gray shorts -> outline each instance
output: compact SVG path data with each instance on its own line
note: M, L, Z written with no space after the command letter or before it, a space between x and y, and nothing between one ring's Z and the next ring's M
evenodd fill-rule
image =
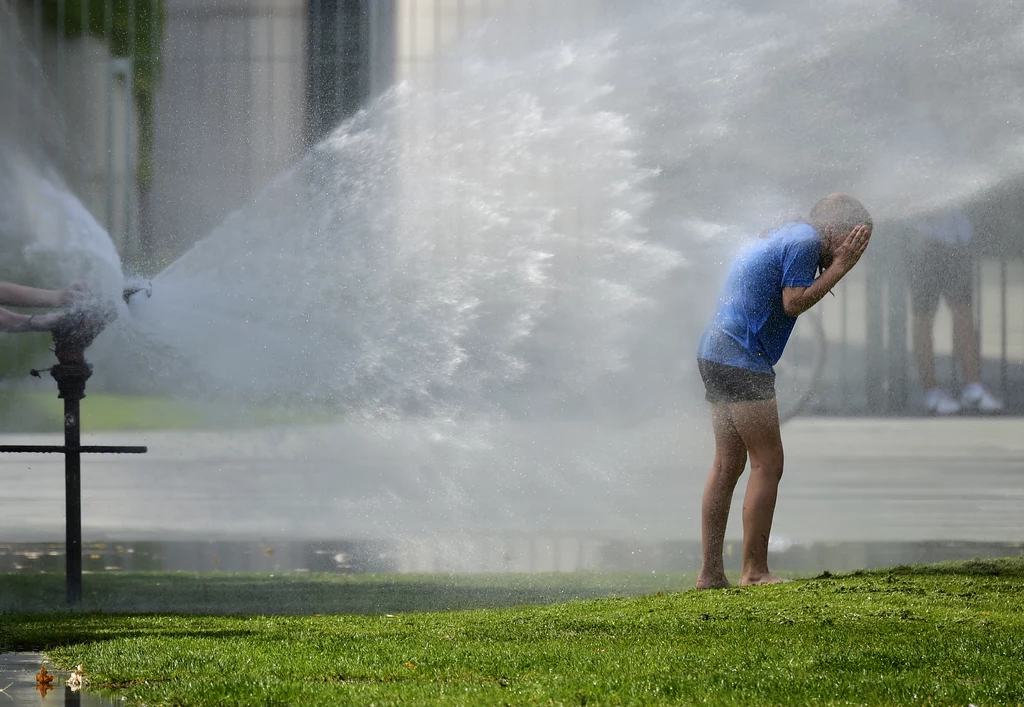
M770 400L776 397L774 373L759 372L698 358L698 367L705 386L707 401L713 403L725 403L766 400Z
M972 257L969 247L963 242L951 243L940 241L927 241L917 247L908 255L911 293L914 313L927 316L935 313L940 297L944 297L951 307L971 306L973 287Z

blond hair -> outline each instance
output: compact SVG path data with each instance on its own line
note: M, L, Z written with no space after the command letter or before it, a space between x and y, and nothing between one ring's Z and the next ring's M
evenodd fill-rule
M863 224L872 224L871 216L864 206L857 199L845 194L834 193L827 196L818 201L812 208L809 215L810 224L823 236L826 227L831 227L834 231L845 234L857 226Z

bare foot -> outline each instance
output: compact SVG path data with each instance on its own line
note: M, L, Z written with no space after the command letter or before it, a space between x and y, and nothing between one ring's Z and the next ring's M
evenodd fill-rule
M780 583L788 583L792 581L788 579L778 577L768 573L753 575L741 576L739 583L742 586L756 586Z
M702 574L698 579L696 586L697 589L722 589L731 587L730 583L724 574L716 575L708 575L706 576Z

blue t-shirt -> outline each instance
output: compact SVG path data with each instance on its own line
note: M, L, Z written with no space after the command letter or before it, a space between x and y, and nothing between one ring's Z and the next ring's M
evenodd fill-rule
M727 278L716 315L705 331L698 350L698 358L760 372L770 372L781 356L797 319L784 313L782 295L783 287L805 287L812 284L817 274L821 242L820 235L807 223L789 223L750 245L735 261Z

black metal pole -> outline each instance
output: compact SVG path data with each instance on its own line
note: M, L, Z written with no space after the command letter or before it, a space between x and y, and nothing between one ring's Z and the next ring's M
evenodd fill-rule
M65 453L66 509L66 567L67 603L72 605L82 601L82 541L81 518L81 453L69 451ZM64 398L65 446L80 446L80 400L71 396Z
M0 453L61 453L65 454L66 524L66 601L70 606L79 603L82 599L81 456L84 453L147 453L145 446L80 446L80 400L85 397L86 383L92 372L92 367L85 361L84 352L104 327L116 318L116 310L112 303L99 303L94 306L74 311L62 318L60 323L52 332L58 364L48 369L58 386L59 398L64 400L64 445L0 445ZM127 304L132 294L146 288L126 288L122 294ZM31 370L31 376L41 377L42 370ZM83 6L83 18L86 13L86 2Z
M79 603L82 597L82 541L81 518L81 463L80 440L80 401L85 395L86 382L91 375L91 366L83 362L76 364L59 364L51 369L51 375L58 384L59 396L64 402L65 457L66 503L66 571L67 603L71 605Z

